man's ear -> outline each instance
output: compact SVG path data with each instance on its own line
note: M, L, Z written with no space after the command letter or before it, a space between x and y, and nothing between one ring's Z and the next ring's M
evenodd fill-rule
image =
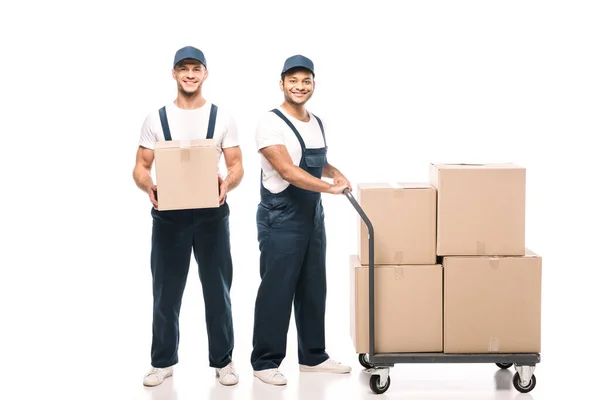
M177 80L176 79L176 72L174 67L172 70L172 75L173 79Z
M280 90L283 91L284 89L283 80L280 80Z

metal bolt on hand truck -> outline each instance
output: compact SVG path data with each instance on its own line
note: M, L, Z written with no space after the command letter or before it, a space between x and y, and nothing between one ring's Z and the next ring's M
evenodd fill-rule
M527 393L533 390L536 384L536 379L534 372L536 364L540 362L540 353L498 353L466 354L432 353L375 353L374 317L375 313L374 294L374 230L371 222L363 210L348 189L344 189L344 193L358 213L368 229L369 289L369 354L359 354L359 362L371 376L369 382L370 389L377 394L385 393L389 389L391 381L389 373L391 368L396 364L405 363L495 363L499 368L508 369L514 365L516 371L513 377L513 385L520 393Z

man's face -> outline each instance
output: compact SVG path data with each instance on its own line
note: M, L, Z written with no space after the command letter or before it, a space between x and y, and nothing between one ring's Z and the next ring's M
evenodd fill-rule
M304 105L312 96L315 84L311 73L305 70L301 70L285 76L283 81L280 81L280 86L285 98L287 102L297 105Z
M200 91L202 84L208 75L208 72L203 64L195 60L184 60L174 67L173 72L173 77L177 83L178 91L182 94L188 96L196 94Z

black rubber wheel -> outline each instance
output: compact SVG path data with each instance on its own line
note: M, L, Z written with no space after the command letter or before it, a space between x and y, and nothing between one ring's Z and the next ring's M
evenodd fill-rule
M370 389L376 394L383 394L389 389L391 381L391 378L388 376L386 384L382 387L379 386L380 382L380 376L378 375L371 375L369 383Z
M359 363L364 367L364 368L369 369L374 367L374 365L366 361L366 354L362 353L358 356Z
M524 388L521 384L520 379L518 372L514 374L513 380L513 384L516 390L522 393L527 393L531 391L535 388L536 384L536 380L535 375L532 375L531 379L529 383L530 384L525 387Z
M497 366L502 369L507 369L513 366L513 363L496 363Z

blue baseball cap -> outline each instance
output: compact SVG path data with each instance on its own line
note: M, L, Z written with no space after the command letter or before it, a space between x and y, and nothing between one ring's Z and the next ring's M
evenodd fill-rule
M295 55L288 58L285 62L283 67L282 74L293 68L300 67L307 69L314 74L314 65L312 61L308 58L304 56L300 55Z
M194 47L190 46L187 46L182 48L177 51L174 58L173 66L174 68L176 64L185 59L193 59L198 61L202 63L206 68L207 66L205 57L202 51Z

